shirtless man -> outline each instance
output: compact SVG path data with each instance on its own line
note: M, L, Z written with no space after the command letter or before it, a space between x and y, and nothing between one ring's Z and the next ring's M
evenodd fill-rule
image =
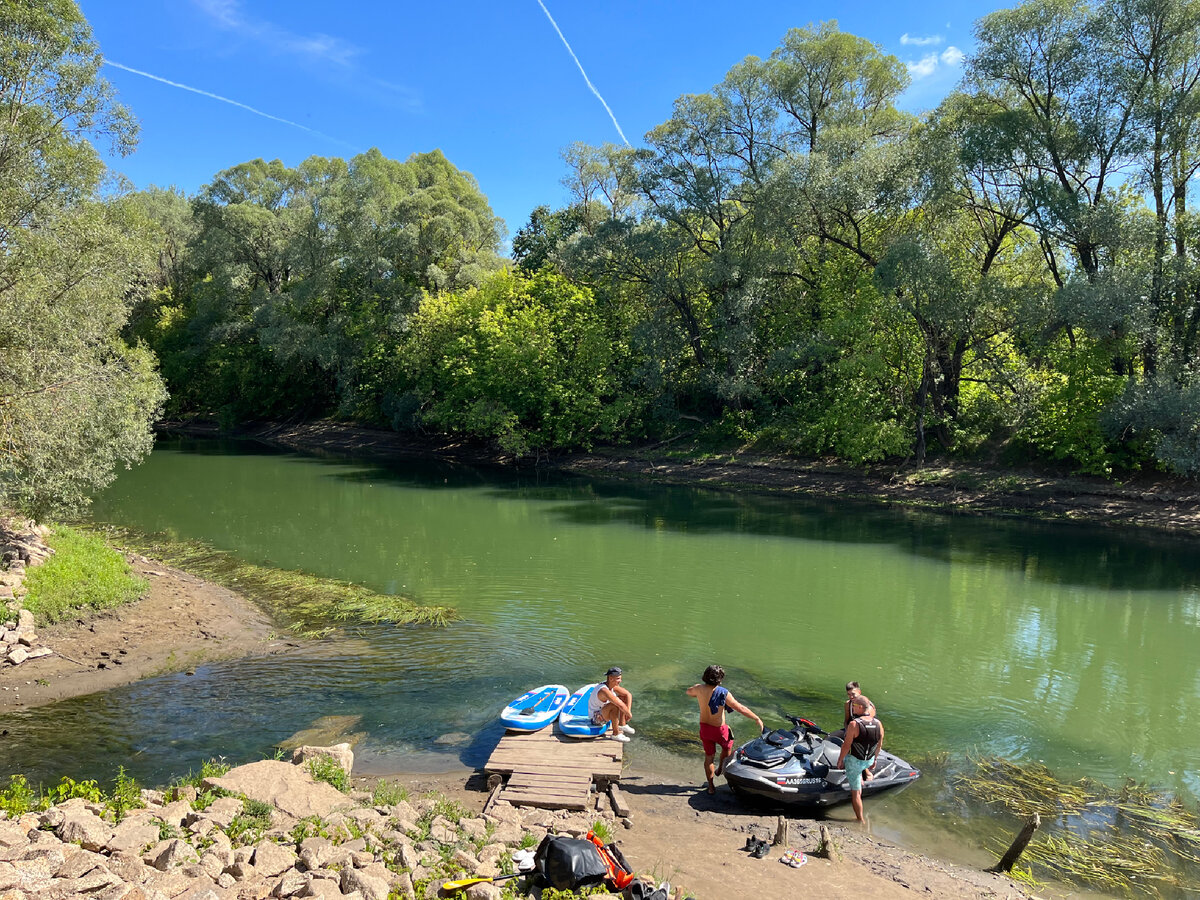
M597 725L608 722L612 723L610 738L622 742L628 742L635 731L629 723L631 719L632 696L628 690L620 686L623 675L622 668L614 666L607 671L605 684L601 685L589 698L589 716L592 723Z
M847 699L844 705L844 716L843 727L829 735L830 738L844 739L848 725L853 717L851 707L854 699L863 696L858 681L851 681L846 684ZM876 716L876 710L873 704L868 700L867 716Z
M755 721L761 733L763 729L762 720L752 711L738 702L725 688L720 686L725 674L721 666L710 664L703 673L702 682L687 689L686 693L698 700L700 712L700 727L699 732L705 755L704 769L707 780L707 793L715 794L714 777L721 774L725 763L733 748L733 736L725 721L725 711L727 707ZM714 770L713 762L717 745L721 748L720 758Z

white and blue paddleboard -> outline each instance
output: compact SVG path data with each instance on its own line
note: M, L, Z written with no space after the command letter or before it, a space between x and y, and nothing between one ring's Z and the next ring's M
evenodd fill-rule
M534 732L555 721L568 698L569 690L563 685L552 684L536 688L525 693L511 702L501 713L501 722L510 730L526 732Z
M610 728L611 724L607 722L598 725L592 724L588 712L589 701L593 693L601 687L603 683L594 683L583 686L570 697L559 716L558 727L564 735L575 738L596 738L604 734L605 730Z

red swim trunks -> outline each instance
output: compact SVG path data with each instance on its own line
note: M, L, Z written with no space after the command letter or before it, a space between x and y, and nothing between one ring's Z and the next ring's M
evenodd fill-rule
M714 755L719 745L727 755L733 748L733 734L727 725L715 726L701 722L699 733L703 746L705 755L710 756Z

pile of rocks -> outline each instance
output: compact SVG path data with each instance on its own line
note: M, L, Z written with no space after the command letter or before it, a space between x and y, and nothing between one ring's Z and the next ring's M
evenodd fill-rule
M55 552L43 541L50 529L30 521L0 520L0 601L4 602L8 618L0 626L0 663L13 666L54 653L50 647L39 646L33 614L20 606L25 592L23 584L27 567L41 563Z
M592 826L587 816L538 811L525 820L520 810L498 803L488 815L455 815L456 806L439 795L375 806L369 793L345 794L313 778L304 768L278 761L265 761L235 768L223 776L206 779L202 790L191 787L172 792L142 791L145 808L129 810L118 823L107 805L76 798L44 811L0 822L0 900L62 900L69 897L121 900L260 900L270 897L373 900L439 896L443 880L499 875L519 847L539 841L549 830L578 836ZM499 885L478 883L459 895L472 900L495 900L502 895Z

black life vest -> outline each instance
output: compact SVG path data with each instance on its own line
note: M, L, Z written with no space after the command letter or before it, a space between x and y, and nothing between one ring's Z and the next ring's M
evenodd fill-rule
M851 755L860 760L866 760L877 754L881 744L881 724L877 718L858 717L853 720L857 726L857 734L851 746Z

